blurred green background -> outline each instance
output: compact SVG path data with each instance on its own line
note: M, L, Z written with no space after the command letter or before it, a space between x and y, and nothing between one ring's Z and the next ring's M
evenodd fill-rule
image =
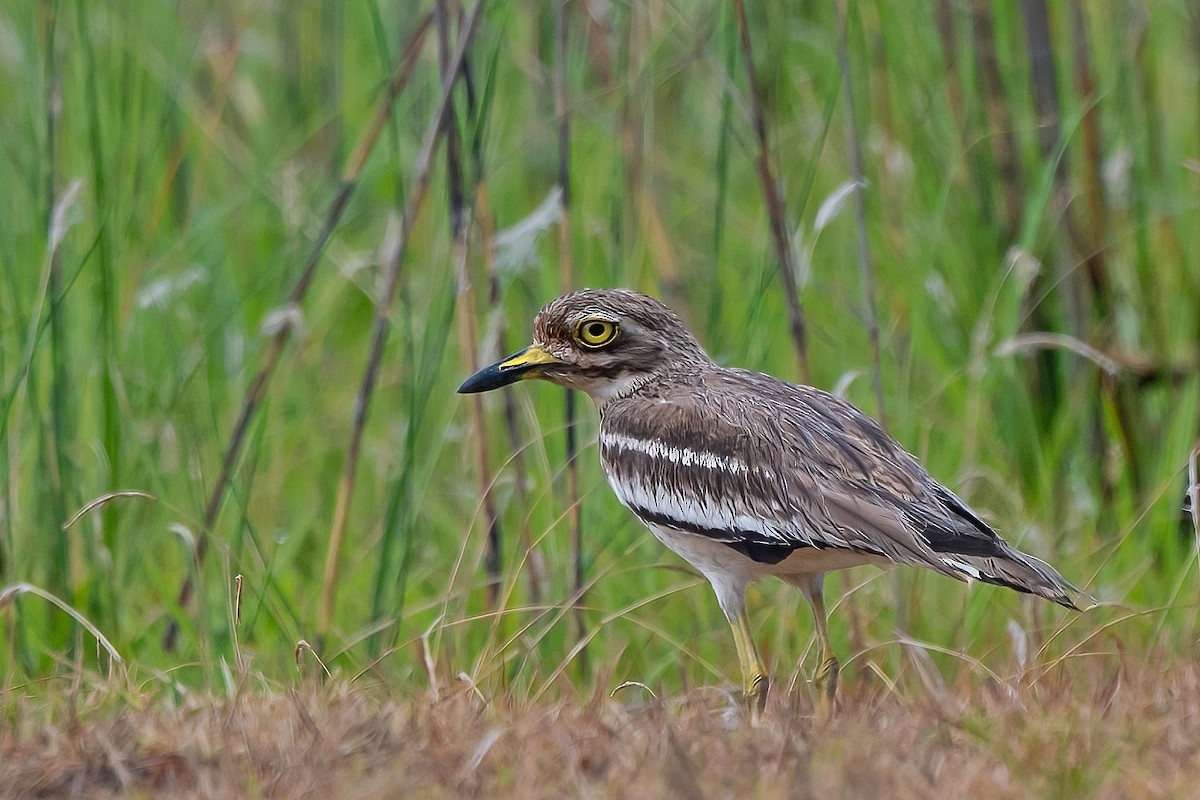
M616 503L596 463L594 411L578 398L578 479L567 474L566 400L558 388L528 384L485 399L481 418L453 389L474 367L526 343L535 310L567 288L626 285L658 296L678 310L718 362L801 378L757 161L754 109L763 115L771 180L779 187L806 322L812 384L845 393L1018 545L1050 562L1105 603L1081 618L990 587L967 587L934 575L856 570L829 581L833 636L857 680L916 687L930 666L949 681L1021 674L1024 651L1049 640L1044 655L1191 653L1196 636L1195 533L1182 505L1200 416L1200 11L1191 3L849 1L846 46L855 113L850 124L839 62L837 5L811 2L752 4L746 24L758 93L751 94L734 6L721 2L565 2L559 63L553 4L496 0L483 7L452 94L453 167L440 140L424 190L418 164L440 100L439 54L448 59L474 3L446 3L440 38L431 3L48 1L4 4L0 23L0 588L0 677L18 695L49 677L109 673L111 661L75 618L86 619L149 685L231 688L242 674L275 686L295 680L294 647L307 640L332 671L397 687L467 679L526 698L635 680L665 691L737 680L733 645L711 592ZM787 677L811 647L812 622L798 593L768 583L751 597L752 619L770 666ZM350 445L378 307L390 323L356 458ZM339 488L349 463L356 466L335 573L325 577ZM554 77L563 68L569 206L555 193L563 172ZM274 363L242 439L234 430L257 373ZM288 302L325 225L333 229L299 303ZM920 670L895 642L898 634L941 647ZM395 302L383 302L406 208L415 216L398 263ZM205 516L232 442L237 456L211 528ZM872 387L871 313L879 320L883 410ZM856 214L850 141L862 150L864 216ZM488 530L499 541L498 591L487 590ZM876 300L868 309L858 237L865 234ZM409 52L413 69L388 105L389 76ZM122 489L152 495L112 497L63 527L87 503ZM330 213L339 190L353 190L342 214ZM572 612L578 564L587 593Z

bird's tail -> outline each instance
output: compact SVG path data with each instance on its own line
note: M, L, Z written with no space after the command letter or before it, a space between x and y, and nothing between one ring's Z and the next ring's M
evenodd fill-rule
M947 553L942 555L942 562L961 579L972 579L1039 596L1071 609L1081 611L1094 607L1098 604L1090 594L1071 583L1047 563L1018 551L1010 546L1004 545L1002 554L994 556L973 556Z

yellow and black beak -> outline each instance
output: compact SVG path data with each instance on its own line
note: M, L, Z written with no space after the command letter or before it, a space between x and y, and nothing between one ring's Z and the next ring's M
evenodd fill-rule
M564 363L534 344L486 368L480 370L466 379L458 389L458 393L475 393L493 390L526 378L537 377L538 368L547 365Z

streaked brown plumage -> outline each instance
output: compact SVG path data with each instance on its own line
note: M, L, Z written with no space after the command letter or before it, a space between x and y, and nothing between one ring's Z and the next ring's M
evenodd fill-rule
M487 391L524 378L539 378L588 393L600 412L600 459L618 498L663 542L707 576L733 629L743 671L745 694L757 710L765 700L768 682L743 612L747 584L772 574L799 587L812 604L824 655L817 679L825 705L833 702L838 668L825 625L822 584L824 572L863 564L923 566L962 580L974 579L1035 594L1075 610L1082 594L1051 567L1012 548L951 492L939 484L879 425L848 402L813 387L786 383L770 376L716 365L670 309L652 298L627 290L584 290L547 303L535 320L532 346L468 378L459 392Z

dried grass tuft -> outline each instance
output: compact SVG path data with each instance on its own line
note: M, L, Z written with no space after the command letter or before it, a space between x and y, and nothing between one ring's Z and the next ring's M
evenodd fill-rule
M708 690L649 705L494 702L486 708L467 690L445 698L394 699L337 686L227 700L210 699L165 709L95 698L95 711L38 721L29 713L14 728L0 732L0 795L17 798L110 797L138 794L159 797L354 797L363 798L468 796L530 798L646 796L692 798L751 797L886 796L899 798L1088 796L1097 798L1198 796L1200 785L1200 666L1191 662L1134 664L1097 658L1080 660L1017 695L976 686L953 688L943 702L849 696L844 713L822 728L793 704L776 698L758 727L729 712L727 697Z

